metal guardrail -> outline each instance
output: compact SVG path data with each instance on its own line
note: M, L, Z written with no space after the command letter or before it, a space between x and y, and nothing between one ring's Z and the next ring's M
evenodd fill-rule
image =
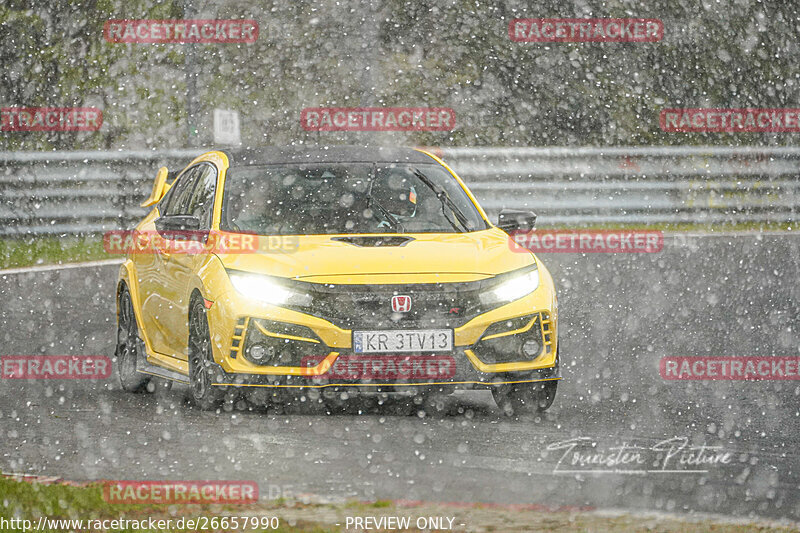
M558 148L448 148L439 150L441 156L466 182L492 217L503 207L536 210L541 225L622 223L647 224L683 222L701 224L729 222L768 222L797 223L800 206L800 147L658 147ZM0 235L25 235L93 233L129 227L146 212L138 205L148 193L157 168L164 165L171 169L182 168L203 149L190 150L95 152L0 153Z
M183 168L203 150L99 152L0 153L0 235L90 234L115 229L129 228L147 212L138 205L148 196L158 168L162 165L172 169Z
M493 214L503 208L534 209L543 225L623 223L643 224L680 223L713 224L728 222L797 222L800 209L800 147L617 147L613 148L450 148L441 150L441 155L466 181L485 209Z

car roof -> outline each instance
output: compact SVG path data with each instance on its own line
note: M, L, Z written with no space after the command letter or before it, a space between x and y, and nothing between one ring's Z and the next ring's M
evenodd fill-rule
M228 156L230 167L239 167L253 165L281 164L290 163L327 163L368 162L391 163L431 163L435 162L433 158L413 148L376 146L308 145L298 145L286 147L265 147L230 149L222 150Z

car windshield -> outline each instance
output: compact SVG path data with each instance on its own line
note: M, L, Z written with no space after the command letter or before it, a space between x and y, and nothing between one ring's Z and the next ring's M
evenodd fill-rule
M449 233L474 231L488 228L485 221L462 187L445 168L437 165L376 164L362 163L327 163L323 164L260 166L231 169L226 176L221 229L230 231L249 232L265 235L340 234L367 233Z

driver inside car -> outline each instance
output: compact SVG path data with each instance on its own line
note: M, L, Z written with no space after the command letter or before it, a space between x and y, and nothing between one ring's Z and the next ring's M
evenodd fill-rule
M388 174L382 175L380 171L373 182L370 193L370 206L374 212L374 216L380 219L378 228L391 231L395 229L399 232L408 231L408 225L413 224L413 220L417 213L418 205L417 187L412 183L413 175L398 169L390 169ZM395 224L402 227L394 228Z

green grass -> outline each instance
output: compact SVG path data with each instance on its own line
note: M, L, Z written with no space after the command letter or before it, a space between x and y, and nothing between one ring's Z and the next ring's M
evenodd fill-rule
M348 509L355 509L359 510L364 511L371 509L388 508L394 504L388 500L378 500L370 502L366 502L357 500L352 500L347 502L343 506Z
M30 483L0 476L0 518L7 520L14 518L30 520L34 530L40 517L51 519L96 520L130 519L143 520L150 518L155 520L205 517L209 519L227 516L278 517L280 521L279 533L343 533L346 517L409 516L414 523L417 517L444 516L457 518L457 523L465 523L468 529L512 533L539 531L566 533L574 531L602 531L610 533L648 532L673 533L744 533L756 530L765 533L786 533L798 530L795 524L778 525L770 523L724 522L707 519L694 521L675 517L633 516L625 514L610 516L575 510L551 511L528 511L492 506L425 503L412 506L400 506L388 500L369 502L350 502L338 505L291 502L263 501L248 505L127 505L106 503L102 497L102 485L98 483L82 486ZM106 529L102 531L151 531L147 529ZM170 532L185 531L173 528L160 530ZM21 531L6 526L2 531ZM40 532L57 532L45 527Z
M8 478L0 477L0 517L5 519L18 518L31 520L35 529L39 518L89 520L118 519L123 518L140 520L149 518L178 520L182 515L188 518L234 516L258 516L251 505L148 505L114 504L106 502L102 496L102 485L98 483L85 486L75 486L60 484L43 484L23 482ZM279 529L269 530L281 533L339 533L339 528L325 528L316 523L299 521L293 526L286 525L286 521L282 520ZM146 529L113 529L108 531L134 531L138 532L151 531ZM154 531L183 531L175 528ZM57 533L52 529L43 529L38 531ZM20 531L13 527L0 530ZM274 516L274 513L266 512L265 516Z
M102 240L99 236L79 237L75 236L65 237L49 236L45 237L30 237L14 238L8 237L0 239L0 269L45 264L59 264L104 259L115 257L103 251Z
M147 516L152 509L148 506L140 505L112 505L103 500L100 485L85 487L77 487L57 484L49 485L21 482L6 478L0 478L0 497L5 505L0 506L0 517L7 519L14 517L33 520L34 524L41 515L50 518L77 519L100 518L107 517L111 518Z

